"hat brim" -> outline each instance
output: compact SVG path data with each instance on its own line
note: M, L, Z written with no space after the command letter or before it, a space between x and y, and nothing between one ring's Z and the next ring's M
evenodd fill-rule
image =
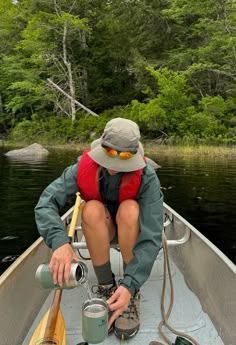
M112 157L108 156L104 151L100 143L100 140L96 140L96 147L93 142L91 146L93 148L92 149L88 154L91 158L93 160L99 165L108 169L120 172L130 172L138 170L144 168L146 165L142 155L138 149L138 151L134 156L129 159L123 160L117 155L118 156ZM142 148L142 144L140 143L140 144Z

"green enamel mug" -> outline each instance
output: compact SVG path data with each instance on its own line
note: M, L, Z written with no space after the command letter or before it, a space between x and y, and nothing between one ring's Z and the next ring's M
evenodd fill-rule
M84 302L82 308L82 335L85 341L91 344L96 344L100 343L104 341L108 334L108 304L103 299L97 298L93 298Z

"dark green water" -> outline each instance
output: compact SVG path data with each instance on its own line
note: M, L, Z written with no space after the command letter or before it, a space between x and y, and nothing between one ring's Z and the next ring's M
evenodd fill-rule
M159 163L163 167L158 172L165 198L165 202L173 208L191 223L228 256L236 264L236 217L235 213L236 205L236 159L228 159L224 157L216 157L212 158L204 157L169 157L163 154L150 157ZM61 174L65 167L75 162L80 151L51 150L49 156L43 160L32 160L24 161L9 159L3 153L9 149L0 147L0 268L0 275L9 264L5 258L19 255L39 237L35 226L33 209L42 191L50 182Z

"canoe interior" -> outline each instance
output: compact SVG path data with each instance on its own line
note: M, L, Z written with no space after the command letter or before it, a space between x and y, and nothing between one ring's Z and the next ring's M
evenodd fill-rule
M200 345L236 345L235 325L236 315L236 301L234 297L236 289L236 272L235 265L229 260L210 242L193 227L165 204L165 212L172 221L166 228L167 239L177 239L182 237L187 227L191 229L191 237L185 244L169 247L175 296L173 309L169 321L174 328L187 333L198 341ZM40 238L0 277L0 309L1 331L0 345L28 345L33 332L39 321L51 304L53 292L40 288L34 277L38 265L44 262L48 262L51 254ZM130 341L121 341L113 335L109 335L103 344L122 344L131 342L135 344L148 344L152 341L159 341L166 344L159 334L157 327L161 320L160 299L163 280L163 251L161 250L156 260L149 278L141 290L141 325L139 333ZM88 297L85 289L81 286L71 290L64 290L62 295L61 310L65 320L67 336L67 345L75 345L83 342L82 333L81 310L82 304ZM111 248L112 267L117 279L122 277L122 262L120 253ZM89 270L88 282L90 286L96 284L94 272L90 261L85 261ZM72 209L63 218L64 222L68 224ZM166 309L168 306L168 302L170 291L167 283ZM166 330L167 336L174 342L175 336ZM81 250L83 256L88 256L87 249Z
M229 345L236 344L235 322L236 318L236 301L235 297L236 285L236 266L215 246L194 227L167 205L166 205L166 214L169 214L172 220L171 224L167 227L167 237L173 239L181 237L186 230L187 226L191 231L191 237L187 243L181 246L171 247L170 252L171 257L181 272L184 276L187 285L200 300L203 310L206 310L224 342L224 344Z
M198 299L188 288L185 283L184 278L176 266L172 262L172 269L175 287L175 302L170 319L171 325L180 331L186 332L193 337L202 345L222 345L224 344L218 333L212 323L208 315L204 312ZM141 290L141 327L139 332L131 342L138 345L148 344L152 341L163 341L158 332L157 327L161 319L160 304L160 300L163 278L163 255L160 253L155 263L150 277ZM61 305L61 310L66 324L67 340L67 345L75 345L84 341L82 335L82 317L81 313L82 307L82 303L88 298L86 290L81 286L71 290L64 290ZM52 292L45 303L23 343L23 345L28 345L34 329L47 309L49 308L54 294ZM122 262L120 258L120 254L111 248L112 264L113 270L118 280L122 275ZM109 335L102 344L106 345L115 344L124 344L129 342L117 339L115 335ZM96 281L90 261L88 262L89 274L89 285L95 285ZM174 342L175 337L167 331L167 336ZM167 303L169 302L169 287L167 293Z
M26 335L29 328L49 293L47 290L44 291L38 287L34 277L35 276L35 272L40 262L47 262L50 257L50 252L46 247L41 238L40 238L21 255L0 277L0 328L1 330L0 345L21 345L23 340Z

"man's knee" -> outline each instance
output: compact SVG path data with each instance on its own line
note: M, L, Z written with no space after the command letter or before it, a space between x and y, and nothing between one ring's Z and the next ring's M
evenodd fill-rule
M89 224L93 223L92 224L96 223L100 220L105 216L105 209L103 204L102 203L102 202L95 200L89 200L91 201L87 201L83 209L82 214L82 223Z
M133 223L138 221L139 213L139 205L137 201L135 200L129 199L124 201L120 204L116 217L116 221L118 225L120 221L124 221L129 223Z

